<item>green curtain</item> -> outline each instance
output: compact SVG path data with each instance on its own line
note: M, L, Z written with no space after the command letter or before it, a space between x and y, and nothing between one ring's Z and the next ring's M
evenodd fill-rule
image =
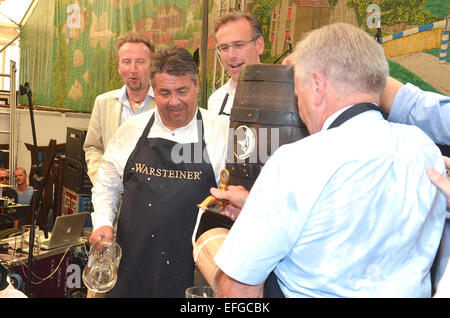
M174 0L52 0L40 0L31 17L21 32L21 60L20 83L29 82L33 95L34 105L71 109L81 111L91 111L96 96L107 91L120 88L123 84L117 72L117 60L114 49L115 40L118 36L131 30L143 32L159 47L171 44L183 46L192 52L201 46L202 1ZM26 100L22 97L18 102L26 104Z
M48 10L47 7L54 8L54 0L44 0L39 2L35 9L33 18L29 19L27 26L21 30L20 44L21 48L21 56L19 78L21 85L29 81L33 95L34 102L41 105L53 105L53 98L50 103L47 98L52 95L53 86L50 74L52 67L53 35L53 10ZM24 104L28 103L26 97L20 97L19 102Z

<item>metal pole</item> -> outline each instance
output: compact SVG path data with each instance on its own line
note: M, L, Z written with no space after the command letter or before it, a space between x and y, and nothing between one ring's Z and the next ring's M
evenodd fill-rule
M10 63L10 96L9 100L10 112L10 131L9 152L10 150L9 157L9 172L11 180L13 180L15 167L16 167L16 136L16 128L15 130L16 122L16 107L17 103L16 96L16 62L11 60Z
M207 108L207 55L208 45L207 47L208 41L208 0L203 0L203 5L202 28L202 34L201 53L201 57L200 61L201 65L202 86L201 103L201 107Z
M19 38L20 34L17 35L17 36L6 45L1 49L0 48L0 53L2 52L8 47L12 44Z

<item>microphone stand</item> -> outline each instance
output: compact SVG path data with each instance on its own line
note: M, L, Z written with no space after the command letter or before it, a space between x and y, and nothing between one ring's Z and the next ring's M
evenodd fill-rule
M28 269L26 283L26 291L29 297L31 297L30 285L31 281L32 269L33 255L35 232L35 228L36 216L35 212L38 208L40 200L41 201L43 186L43 178L41 172L41 166L38 161L38 155L36 133L34 119L32 99L32 93L29 86L29 83L25 83L24 86L20 85L19 95L27 94L28 99L32 131L34 155L34 160L36 163L34 167L35 172L32 184L34 191L31 204L32 208L31 213L31 226L29 238L28 265ZM45 236L46 239L48 236L48 231L46 221L46 216L44 215L43 227ZM45 208L44 211L45 214Z

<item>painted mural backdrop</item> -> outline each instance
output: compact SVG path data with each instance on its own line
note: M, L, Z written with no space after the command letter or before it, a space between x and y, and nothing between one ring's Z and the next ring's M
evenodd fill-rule
M104 92L121 87L122 83L118 74L114 45L116 37L131 30L143 32L159 47L174 44L187 48L192 52L200 47L202 26L202 0L40 0L32 16L22 32L20 83L29 82L32 90L35 105L46 106L91 112L95 97ZM354 24L378 37L386 52L391 68L391 75L402 80L409 80L424 88L450 94L450 59L444 44L449 25L447 17L450 13L450 1L446 0L262 0L244 1L231 1L232 6L250 11L262 22L266 46L262 58L262 63L281 63L280 57L301 38L303 34L322 25L338 21ZM211 81L213 71L214 45L212 26L220 11L222 0L209 0L208 77L209 87L214 85ZM424 72L413 68L422 64L426 66ZM403 59L412 57L411 68ZM444 60L438 63L445 50ZM22 97L18 102L27 103Z
M201 36L201 0L165 0L160 1L120 0L40 0L32 18L22 32L22 61L21 82L30 82L35 104L87 111L91 110L95 97L100 93L121 87L122 83L117 72L117 62L114 50L114 44L116 37L131 30L143 32L155 43L157 47L171 43L194 50L200 46ZM48 8L54 8L53 12Z

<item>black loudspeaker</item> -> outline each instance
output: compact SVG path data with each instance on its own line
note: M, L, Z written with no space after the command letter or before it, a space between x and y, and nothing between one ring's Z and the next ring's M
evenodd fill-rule
M83 145L86 137L87 129L83 128L77 128L67 127L66 146L66 157L76 161L80 162L85 166L85 158L83 149Z
M83 163L73 159L66 157L64 161L64 165L63 170L64 168L63 179L63 186L79 194L90 194L91 192L92 184L87 174L87 169Z
M79 194L89 194L92 187L92 184L87 174L87 169L83 147L87 131L87 128L79 128L67 127L66 148L66 157L64 161L63 172L63 186Z

